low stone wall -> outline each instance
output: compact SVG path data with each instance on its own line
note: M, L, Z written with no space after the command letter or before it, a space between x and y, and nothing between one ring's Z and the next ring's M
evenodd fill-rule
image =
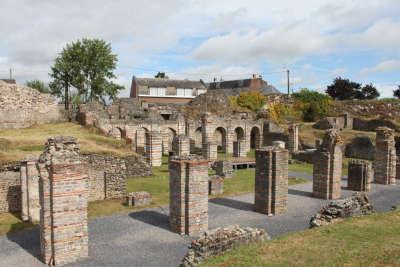
M353 121L353 128L354 130L363 131L374 131L379 127L387 127L395 130L398 131L400 130L399 127L389 120L384 119L380 119L366 120L359 118L354 118Z
M299 161L308 163L313 164L313 160L314 154L316 151L316 149L309 149L300 151L297 152L292 154L292 158Z
M151 167L145 160L145 159L140 156L127 156L129 157L124 157L124 158L126 165L126 173L127 177L147 177L152 175L152 171Z
M374 212L373 206L370 204L368 196L364 193L356 193L352 196L347 198L334 201L331 202L327 205L322 208L319 213L312 217L310 221L310 228L318 227L334 223L340 221L344 218L349 217L365 215L370 214Z
M19 172L9 170L5 170L7 171L0 172L0 212L17 212L21 211L21 191L20 176Z
M263 230L248 227L244 228L237 226L233 226L225 228L218 228L212 231L209 231L205 233L199 238L193 241L189 247L189 251L183 260L182 265L186 267L190 266L194 266L199 264L210 257L215 256L238 246L256 242L261 242L270 238L267 233Z

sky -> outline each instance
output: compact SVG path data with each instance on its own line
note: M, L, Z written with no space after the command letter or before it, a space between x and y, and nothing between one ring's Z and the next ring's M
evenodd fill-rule
M248 78L253 74L260 74L267 82L286 92L286 69L290 70L290 86L293 92L305 87L323 92L337 75L365 84L372 83L377 87L383 97L391 97L393 91L400 83L400 0L305 0L301 1L283 0L278 1L268 0L116 0L112 1L96 0L0 0L0 78L7 78L11 67L18 84L33 79L49 81L49 70L58 54L66 44L81 38L101 38L111 44L113 51L118 57L117 82L126 87L120 96L128 96L132 75L139 77L151 77L161 70L172 78L210 81L214 78L225 80Z

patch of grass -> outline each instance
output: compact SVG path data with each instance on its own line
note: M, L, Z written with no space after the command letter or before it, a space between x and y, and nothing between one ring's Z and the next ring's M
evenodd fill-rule
M248 246L243 246L211 259L201 266L400 266L400 210L386 213L376 214L359 218L355 218L347 219L340 223L324 227L287 234L281 236L274 240Z
M27 154L38 155L42 152L46 141L50 137L60 135L68 135L77 138L80 144L82 152L86 152L104 154L112 154L120 156L125 156L135 154L131 150L129 145L123 140L117 140L113 138L102 135L98 130L91 128L87 128L77 124L64 122L66 123L55 123L39 125L36 125L29 128L19 129L4 129L0 130L0 163L14 161L18 161L25 157Z
M24 222L20 219L20 218L19 214L5 213L1 213L0 216L0 235L2 235L26 229L30 229L36 226L30 223Z
M306 173L311 174L313 173L313 165L308 163L293 163L295 164L290 164L288 165L289 171L298 172Z

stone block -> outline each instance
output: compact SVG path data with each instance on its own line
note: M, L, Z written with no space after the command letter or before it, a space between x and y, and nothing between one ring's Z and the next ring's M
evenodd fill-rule
M367 161L357 160L353 160L349 162L348 171L348 188L349 190L360 191L368 192L371 188L372 174L373 176L372 169L372 165L371 163Z
M214 166L216 172L216 176L217 175L224 178L232 178L234 172L232 162L228 160L217 160L219 161L215 161Z
M378 127L376 130L376 141L374 163L374 181L375 183L387 185L396 183L396 152L394 136L394 130L390 128L386 127Z
M217 175L209 177L209 195L218 195L223 194L223 185L224 179L221 177Z
M151 204L152 200L151 195L147 192L144 191L140 192L130 192L126 197L126 202L128 206L139 207L143 206L147 206Z

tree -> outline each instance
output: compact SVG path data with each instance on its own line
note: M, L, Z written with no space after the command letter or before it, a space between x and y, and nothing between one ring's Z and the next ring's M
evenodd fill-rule
M398 88L393 91L393 93L394 97L395 97L400 99L400 85L398 85Z
M34 80L28 81L26 82L26 86L33 88L37 90L42 93L50 93L50 90L48 86L42 81L36 79Z
M294 99L296 100L294 105L296 110L300 110L302 114L302 119L305 121L315 121L328 115L331 109L332 105L332 100L330 96L314 91L304 88L298 92L293 94Z
M52 79L50 86L52 93L62 98L65 102L67 110L69 105L69 92L71 88L76 89L78 96L84 103L93 100L99 100L105 103L107 98L114 99L118 93L123 87L112 82L116 77L114 73L117 62L117 56L112 53L111 45L100 39L82 39L67 45L58 56L55 61L54 65L51 69L50 75Z
M261 92L257 91L251 91L247 92L241 92L238 96L234 96L230 97L230 104L232 107L236 107L236 106L250 110L256 112L260 110L265 104L266 103L266 99L265 97Z
M355 98L362 99L374 99L379 97L380 95L380 94L375 86L374 87L372 83L370 84L368 84L362 87L360 96Z
M338 78L335 78L332 84L327 87L326 93L332 97L334 99L341 100L354 99L357 95L357 91L361 91L361 84L354 82L353 82L348 79L344 79L340 77L336 77Z

